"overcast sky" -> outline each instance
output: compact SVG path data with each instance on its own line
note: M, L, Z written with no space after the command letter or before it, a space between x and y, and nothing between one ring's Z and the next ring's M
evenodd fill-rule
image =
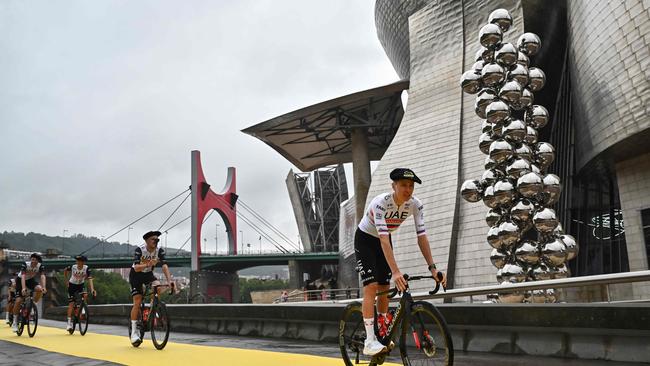
M91 236L108 236L141 215L186 189L190 183L190 150L201 150L206 177L216 191L222 190L229 165L237 168L238 193L243 201L297 242L298 235L284 180L290 168L297 169L274 150L239 130L301 107L399 80L375 35L374 0L270 1L51 1L0 1L0 231L37 232L54 235L82 233ZM183 197L138 224L130 233L130 243L140 243L142 232L159 227ZM225 250L225 232L217 214L205 223L203 234L209 238L207 250L214 251L216 223L220 223L219 244ZM178 247L189 235L189 221L168 232L167 246ZM240 220L238 229L243 230L244 242L259 248L258 234ZM189 199L167 226L189 215ZM126 230L110 240L127 242Z

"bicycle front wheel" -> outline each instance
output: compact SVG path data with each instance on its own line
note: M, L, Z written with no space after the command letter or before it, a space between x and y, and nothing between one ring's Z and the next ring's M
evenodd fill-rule
M79 313L77 318L78 322L79 331L82 336L85 335L88 327L89 321L89 316L88 307L86 303L82 303L79 309Z
M169 337L170 327L170 323L165 303L159 303L155 308L150 314L150 320L151 337L154 345L156 349L161 350L166 346Z
M32 301L29 310L29 314L27 319L27 328L29 337L33 337L35 335L38 323L38 311L35 303L33 302Z
M366 338L364 323L360 302L353 302L345 307L340 321L339 330L339 344L343 360L346 366L361 365L375 365L369 356L363 355L364 342Z
M452 339L445 320L441 313L432 304L422 301L418 301L413 304L411 308L411 312L408 326L404 327L400 341L400 351L404 366L413 366L428 365L432 366L445 365L453 365L453 358L454 356Z

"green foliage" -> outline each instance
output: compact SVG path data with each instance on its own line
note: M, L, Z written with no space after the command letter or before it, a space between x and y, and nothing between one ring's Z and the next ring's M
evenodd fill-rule
M253 279L239 278L240 298L240 303L252 303L252 299L250 293L253 291L276 290L286 289L288 285L288 281L284 280L269 280Z
M106 272L98 270L91 269L92 273L94 286L98 296L93 300L89 295L89 302L92 304L110 304L131 303L130 287L129 283L122 278L119 274ZM57 287L57 300L59 304L66 304L68 291L66 287L67 279L63 277L63 272L56 273ZM86 284L86 290L90 294L90 287L87 279Z

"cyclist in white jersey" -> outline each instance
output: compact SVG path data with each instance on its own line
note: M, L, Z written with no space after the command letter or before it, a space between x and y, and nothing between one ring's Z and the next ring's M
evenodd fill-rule
M47 292L46 285L45 268L42 264L42 257L37 253L31 253L30 260L22 264L20 272L16 280L16 290L17 296L13 310L14 318L16 320L23 300L23 297L27 295L29 289L30 290L34 291L34 303L38 303L42 296ZM15 333L18 331L17 322L13 321L12 329ZM40 275L40 284L36 279L36 275Z
M74 308L75 294L84 292L84 285L86 280L88 280L93 297L97 296L94 288L93 279L89 267L85 264L87 261L87 257L83 255L77 255L75 258L77 264L64 268L64 277L67 277L70 272L70 277L66 285L68 289L68 299L69 303L67 313L67 320L68 322L66 330L70 330L73 329L72 318L72 312ZM87 300L87 294L84 294L84 300Z
M424 223L423 205L416 197L412 196L415 182L422 183L412 170L403 168L393 169L390 175L393 192L384 193L373 198L356 230L354 243L357 262L357 267L363 283L363 301L362 310L367 337L365 341L363 353L371 356L386 350L386 346L377 340L374 329L374 308L376 293L388 290L390 286L390 280L392 276L396 286L401 292L406 289L407 284L397 265L393 252L390 233L398 229L401 224L410 216L414 216L415 226L418 246L434 278L437 274L437 269L433 261ZM378 326L380 333L386 328L388 306L388 299L386 295L377 298ZM442 284L446 286L446 277L441 280Z
M5 311L6 315L6 322L7 324L11 324L9 314L13 312L12 311L16 295L16 273L13 273L8 283L8 294L6 307Z
M173 289L174 284L171 280L171 275L165 260L165 249L157 247L159 242L160 231L149 231L142 236L145 242L135 249L135 253L134 262L130 271L129 278L133 300L133 305L130 318L132 324L131 343L137 343L141 341L137 325L137 321L140 309L140 305L143 300L143 286L150 284L155 286L160 284L152 271L157 264L162 264L162 269L167 281ZM160 289L158 291L160 295Z

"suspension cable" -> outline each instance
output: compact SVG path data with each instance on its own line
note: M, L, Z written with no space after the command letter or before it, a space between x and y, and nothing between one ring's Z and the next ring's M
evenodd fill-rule
M257 213L249 206L241 200L237 201L242 204L242 207L251 213L262 222L279 236L283 239L294 248L300 252L300 246L295 243L288 238L285 234L281 232L275 227L260 215Z
M95 244L89 248L81 252L80 254L83 254L94 248L100 244L106 241L112 237L125 230L133 224L143 219L164 206L171 202L185 193L191 189L189 188L182 192L171 199L160 205L127 225L104 239L99 241Z
M160 226L158 229L159 232L162 228L171 218L178 210L183 204L191 195L191 191L181 202L167 218Z
M190 215L168 228L164 230L163 231L163 232L167 232L172 229L184 222L191 218L191 215Z
M175 254L176 256L184 246L188 243L191 238L191 233L190 235L185 241L182 245L181 248L180 246ZM213 214L215 210L211 210L211 211L204 219L202 223L205 223L209 217ZM188 219L186 217L186 219L184 221ZM200 243L199 244L200 246Z

